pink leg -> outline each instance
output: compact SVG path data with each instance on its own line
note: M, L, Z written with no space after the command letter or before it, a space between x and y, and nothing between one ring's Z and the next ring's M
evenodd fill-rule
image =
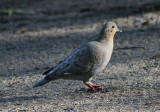
M94 84L90 82L86 82L85 84L89 87L89 90L93 90L94 91L98 90L102 90L101 86L103 85L100 85Z

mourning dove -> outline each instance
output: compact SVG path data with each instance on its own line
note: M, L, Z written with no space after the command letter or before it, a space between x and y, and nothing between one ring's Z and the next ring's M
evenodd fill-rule
M100 85L94 84L89 81L91 81L91 77L98 74L105 68L109 61L113 50L113 41L114 36L117 31L121 32L123 31L119 30L116 24L112 22L109 22L105 24L104 25L96 39L92 40L92 41L80 46L81 47L76 48L69 56L64 59L58 64L53 68L43 73L42 75L47 75L45 76L33 85L33 87L36 87L41 86L53 80L61 79L78 80L83 81L83 82L88 88L88 89L96 91L97 90L102 89Z

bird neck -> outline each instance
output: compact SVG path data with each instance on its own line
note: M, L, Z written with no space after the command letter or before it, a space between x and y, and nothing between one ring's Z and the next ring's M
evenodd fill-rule
M109 34L111 35L101 34L100 34L97 39L97 41L105 43L112 42L114 41L114 35Z

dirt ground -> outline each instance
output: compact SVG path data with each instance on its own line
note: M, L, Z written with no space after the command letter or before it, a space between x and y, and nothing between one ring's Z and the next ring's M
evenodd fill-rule
M63 112L127 112L160 112L160 0L112 0L88 0L84 1L80 0L71 0L69 1L57 0L2 0L0 2L0 84L0 111L17 112L27 112L31 111L42 112L46 111ZM40 87L32 89L32 84L42 77L41 73L54 66L65 57L71 53L75 48L84 43L87 42L96 36L103 24L108 21L113 21L117 23L119 29L123 30L123 33L117 33L114 40L114 51L111 59L105 70L100 75L94 76L93 81L100 85L104 85L104 90L96 92L87 91L82 82L69 80L57 80ZM143 23L147 20L149 23ZM16 12L16 9L21 10Z

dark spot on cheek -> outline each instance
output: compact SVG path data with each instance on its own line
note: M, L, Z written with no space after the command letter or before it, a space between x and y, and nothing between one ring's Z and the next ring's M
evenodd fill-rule
M111 32L113 31L109 29L106 31Z

